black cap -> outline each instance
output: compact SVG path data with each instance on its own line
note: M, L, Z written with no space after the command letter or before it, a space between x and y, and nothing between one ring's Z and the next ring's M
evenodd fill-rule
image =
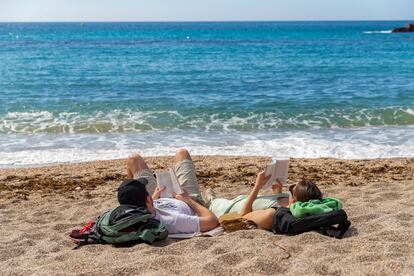
M148 180L145 178L139 178L137 179L129 179L122 182L118 189L118 200L119 204L124 205L133 205L139 207L146 207L146 197L148 193L145 187L146 184L148 184Z

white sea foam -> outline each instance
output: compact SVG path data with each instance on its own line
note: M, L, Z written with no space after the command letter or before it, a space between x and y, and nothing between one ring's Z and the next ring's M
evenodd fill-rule
M392 30L379 30L377 31L366 31L363 33L368 34L391 34L392 32Z
M183 114L177 111L149 111L125 110L117 109L105 112L99 111L93 113L83 114L76 112L66 112L54 113L47 111L19 112L10 112L0 117L0 134L32 134L63 133L67 134L86 133L114 133L156 131L186 129L203 130L207 131L220 130L224 131L243 130L294 129L344 128L364 126L393 125L401 125L414 124L414 113L412 107L390 107L367 109L340 109L309 111L303 114L285 114L281 112L270 112L258 113L250 112L228 113L224 112L211 114L201 113Z
M233 131L229 132L209 131L152 131L144 133L85 134L61 134L23 135L19 134L11 135L0 135L0 167L29 166L70 162L76 162L122 158L133 152L138 151L145 156L154 156L173 155L177 148L186 147L195 155L209 155L264 156L304 158L330 157L347 159L403 157L414 157L414 126L408 127L374 127L350 129L321 129L302 131L263 131L253 132Z

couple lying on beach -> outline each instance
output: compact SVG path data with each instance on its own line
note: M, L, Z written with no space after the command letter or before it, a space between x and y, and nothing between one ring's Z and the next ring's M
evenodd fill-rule
M264 171L258 173L255 184L249 195L242 195L232 200L216 198L212 190L208 189L203 197L200 192L200 188L196 176L196 169L188 151L180 148L175 155L174 171L184 193L174 195L175 198L159 198L165 187L157 187L157 181L153 173L141 156L137 154L129 156L127 160L127 166L128 180L124 181L118 189L118 201L120 206L108 215L105 227L109 229L112 221L125 221L128 212L133 213L139 210L138 214L147 214L146 218L151 220L154 229L146 229L155 233L155 239L164 239L166 235L163 231L169 234L192 233L206 232L219 226L219 218L223 218L227 214L237 214L242 221L248 222L261 229L271 230L275 222L274 218L277 210L284 207L288 209L295 218L302 218L309 215L315 215L342 209L341 201L331 198L322 198L322 194L318 187L311 181L303 180L297 184L289 187L289 193L282 193L282 184L277 181L272 187L273 195L262 196L258 195L261 188L266 184L270 177L265 175ZM74 242L79 242L85 239L94 228L95 222L90 222L83 228L79 230L73 230L70 236ZM140 229L146 228L144 224L140 221ZM126 227L130 230L137 228ZM102 222L102 218L98 221Z

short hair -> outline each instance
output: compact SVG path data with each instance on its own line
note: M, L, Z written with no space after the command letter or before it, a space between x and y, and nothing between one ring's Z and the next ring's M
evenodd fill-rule
M305 202L311 200L316 200L314 199L322 200L322 193L315 183L311 181L306 179L302 179L296 186L294 190L294 196L297 201Z
M132 205L138 207L142 207L146 208L146 202L148 194L145 185L149 182L144 178L137 179L129 179L122 182L118 189L118 194L117 194L119 205Z

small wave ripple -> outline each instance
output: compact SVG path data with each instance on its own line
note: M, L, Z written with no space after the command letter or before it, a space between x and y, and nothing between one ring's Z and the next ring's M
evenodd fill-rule
M365 31L364 34L391 34L392 32L392 30L380 30L376 31Z
M99 111L89 114L84 114L76 112L65 112L55 113L48 111L18 112L9 112L0 117L0 134L30 134L63 133L73 134L78 133L116 133L173 130L183 130L194 129L208 131L220 130L225 131L237 130L242 131L248 131L279 129L304 129L327 128L345 128L375 126L401 126L414 124L414 109L410 107L386 107L388 108L364 109L336 109L312 111L305 113L290 114L281 112L247 112L197 113L197 111L182 113L175 111L153 111L113 110L107 113Z

